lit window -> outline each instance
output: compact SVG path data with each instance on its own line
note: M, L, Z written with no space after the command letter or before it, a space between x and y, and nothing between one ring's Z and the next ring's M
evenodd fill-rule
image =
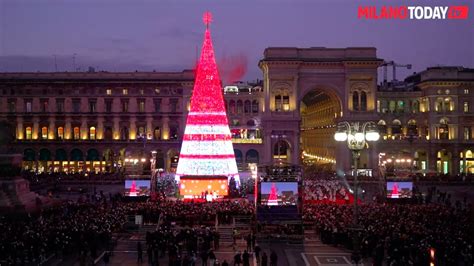
M464 89L464 94L469 94L469 89Z
M281 111L283 110L282 105L282 96L280 95L276 95L275 98L275 111Z
M469 102L464 102L463 105L463 109L464 113L468 113L469 111Z
M252 103L252 113L256 114L257 112L258 114L259 106L259 102L256 100L255 99Z
M89 130L89 139L94 140L96 139L96 128L94 127L90 127Z
M289 111L290 109L289 96L283 96L283 110L285 111Z
M112 95L112 89L107 89L106 92L107 95Z
M353 110L355 111L359 111L359 95L358 91L354 91L356 92L353 92L352 96L353 106Z
M26 138L27 140L31 140L32 138L32 128L30 127L26 127Z
M73 137L75 140L79 140L80 138L80 128L78 127L74 127L73 132Z
M26 104L26 111L27 113L31 113L32 111L32 103L31 101L27 101Z
M145 94L145 90L144 89L140 89L140 95L144 95Z
M159 88L155 88L155 92L156 94L160 94L160 89Z
M58 127L57 132L57 138L61 140L64 138L64 128L62 127Z
M145 100L141 99L143 100L139 100L139 112L145 112Z
M464 127L464 140L470 140L471 138L471 128L469 127Z
M48 128L46 127L42 127L41 131L41 135L42 139L47 139L48 137Z
M362 111L366 111L367 109L367 95L365 91L362 91L360 95L360 110Z
M124 95L128 95L128 89L125 88L122 90L123 94Z
M122 100L122 112L128 112L128 100L124 100L123 102Z

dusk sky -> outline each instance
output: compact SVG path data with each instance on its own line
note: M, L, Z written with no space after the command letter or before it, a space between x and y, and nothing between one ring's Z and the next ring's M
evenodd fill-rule
M378 57L404 64L413 64L413 70L399 70L400 77L424 69L428 66L447 65L474 67L474 6L472 1L447 0L411 1L293 0L166 0L147 1L133 0L0 0L0 71L55 71L53 55L57 55L58 71L73 71L72 56L76 54L76 66L82 70L91 65L99 70L114 71L179 71L192 68L196 58L196 47L201 47L204 28L202 21L203 11L210 10L215 20L211 26L217 60L221 67L231 68L235 65L246 66L247 70L241 80L250 80L263 77L257 65L266 47L288 46L295 47L335 47L372 46L378 48ZM378 7L385 5L470 5L470 18L466 20L417 21L413 20L357 20L357 6L362 5L372 5L376 2Z

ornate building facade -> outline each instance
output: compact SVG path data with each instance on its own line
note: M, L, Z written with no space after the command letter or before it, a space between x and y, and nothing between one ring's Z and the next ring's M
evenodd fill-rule
M302 162L320 164L333 169L347 171L351 169L351 156L345 144L336 144L333 137L337 121L373 121L378 123L382 138L362 153L359 165L376 175L400 169L412 171L458 174L474 172L474 111L474 70L460 67L434 67L408 77L404 80L377 85L377 71L383 61L377 57L375 48L267 48L259 64L264 80L253 83L240 83L224 86L224 94L238 167L242 170L255 163L267 164L280 163L298 164ZM137 72L127 73L89 72L57 73L0 73L0 121L3 131L2 136L14 135L12 143L1 148L3 153L23 153L25 168L40 171L107 171L143 169L144 164L148 164L151 151L157 151L156 167L172 173L176 168L194 77L192 70L173 73Z

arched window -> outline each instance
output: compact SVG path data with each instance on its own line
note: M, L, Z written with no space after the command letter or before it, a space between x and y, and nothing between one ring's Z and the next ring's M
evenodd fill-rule
M244 103L244 112L245 114L249 114L251 111L251 104L250 100L246 100Z
M259 155L258 151L254 150L255 149L251 149L246 152L246 163L259 163Z
M439 134L439 139L443 139L445 140L449 139L449 130L448 119L446 118L442 118L441 120L440 118Z
M41 130L41 135L42 139L47 139L48 137L48 127L42 127Z
M377 124L378 129L381 134L386 134L387 132L387 126L385 121L384 120L380 120Z
M57 139L61 140L64 139L64 128L62 127L58 127L57 130Z
M393 135L400 134L401 134L402 128L400 120L396 119L392 121L392 133Z
M26 127L25 132L26 138L27 140L31 140L32 138L32 128L30 127Z
M106 127L105 130L105 140L112 140L113 138L113 132L111 127Z
M443 99L441 98L437 98L436 100L435 107L435 111L438 112L444 111L443 108Z
M418 113L419 111L419 102L416 100L415 99L412 103L412 113Z
M138 136L136 137L145 138L146 136L146 132L145 132L146 130L144 126L140 126L138 129Z
M290 148L288 142L284 140L279 140L274 146L273 157L277 159L287 159L288 157L289 150Z
M399 113L403 113L404 111L405 106L405 102L403 100L399 100L398 102L397 100L397 110L395 110Z
M240 100L238 100L237 103L237 114L242 114L243 110L243 102Z
M154 130L154 139L157 140L161 140L161 131L160 127L156 127Z
M454 111L455 107L454 109L454 102L451 97L448 97L444 99L445 103L444 110L442 111Z
M412 119L410 119L407 124L408 124L407 129L407 135L411 136L415 136L418 135L417 124L416 120Z
M75 140L79 140L80 138L80 128L78 127L74 127L73 132L73 139Z
M121 140L128 140L129 138L129 131L127 127L123 127L121 131Z
M390 101L389 102L389 108L388 108L390 113L391 113L395 112L396 108L396 101L392 100Z
M234 100L230 100L229 104L230 114L235 114L236 112L236 104Z
M236 161L238 164L243 163L243 154L240 150L236 149L234 149L234 153L235 155Z
M89 139L91 140L95 140L96 138L96 128L93 126L89 128Z
M179 135L178 137L178 126L174 125L172 126L170 126L170 137L168 138L173 139L178 139Z
M353 105L353 109L354 111L358 111L360 110L359 105L359 95L358 91L354 91L352 97Z
M252 103L252 112L253 114L257 114L259 109L259 102L257 100L253 100Z
M362 91L360 94L360 110L362 111L366 111L367 109L367 95L365 91Z

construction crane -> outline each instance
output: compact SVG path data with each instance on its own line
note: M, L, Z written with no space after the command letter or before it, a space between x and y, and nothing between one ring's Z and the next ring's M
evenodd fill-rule
M411 64L398 64L393 61L384 61L384 63L380 66L383 66L383 74L384 78L383 83L386 84L387 82L387 68L388 66L392 66L392 72L393 70L392 77L392 81L397 81L396 76L396 68L399 67L403 67L411 70L412 66Z

